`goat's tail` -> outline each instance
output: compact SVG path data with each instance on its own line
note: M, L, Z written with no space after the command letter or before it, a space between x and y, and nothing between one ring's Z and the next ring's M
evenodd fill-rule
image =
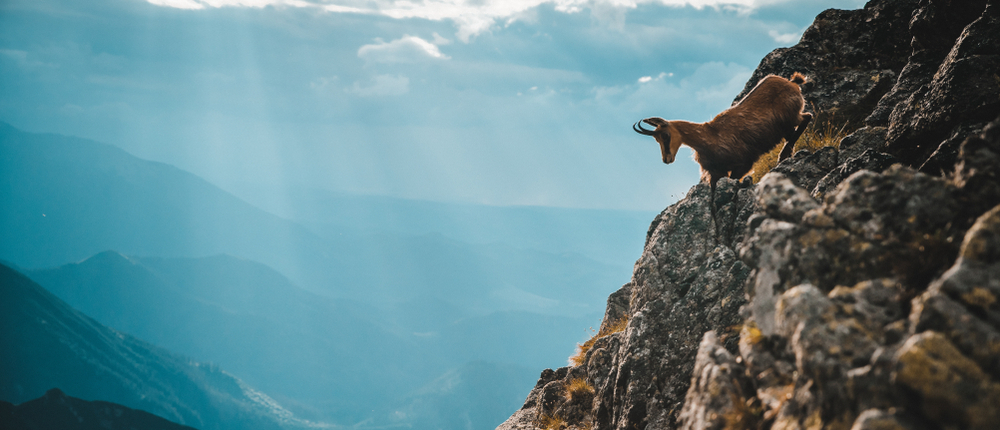
M802 74L798 72L794 72L788 80L796 84L800 85L804 84L807 80L807 78Z

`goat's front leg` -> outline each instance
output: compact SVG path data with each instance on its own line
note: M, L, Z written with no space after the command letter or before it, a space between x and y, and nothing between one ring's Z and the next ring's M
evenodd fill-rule
M792 151L796 142L813 118L812 113L802 113L802 121L793 131L790 135L786 137L786 142L779 155L779 162L786 159L792 155Z
M739 181L750 172L753 167L753 164L748 164L750 165L741 166L729 172L729 178Z

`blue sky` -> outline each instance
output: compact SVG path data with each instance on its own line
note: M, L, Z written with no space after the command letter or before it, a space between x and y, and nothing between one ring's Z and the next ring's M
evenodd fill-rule
M761 58L774 48L793 45L818 12L831 7L851 9L863 6L856 0L695 2L615 0L325 1L282 0L3 0L0 4L0 120L28 131L69 134L114 144L142 158L171 163L264 206L280 203L283 188L307 188L453 202L642 210L658 210L683 195L698 179L697 165L685 154L672 165L662 165L656 143L629 130L633 122L648 115L703 122L729 105Z

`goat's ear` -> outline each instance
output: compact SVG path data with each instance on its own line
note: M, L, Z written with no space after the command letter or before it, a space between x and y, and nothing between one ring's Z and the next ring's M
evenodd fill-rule
M646 123L653 126L658 127L666 126L668 122L665 120L661 118L657 117L650 117L652 118L647 118L643 120Z

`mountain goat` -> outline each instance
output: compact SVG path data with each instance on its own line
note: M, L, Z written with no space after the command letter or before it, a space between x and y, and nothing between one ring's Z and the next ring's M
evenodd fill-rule
M687 145L695 151L694 157L701 167L701 180L710 182L711 215L718 233L718 221L716 216L715 191L717 180L727 176L736 180L743 178L751 169L760 156L770 151L785 138L786 142L779 155L779 161L786 159L791 155L795 143L813 118L811 113L804 112L805 103L800 86L807 81L804 75L795 71L788 80L775 75L769 75L762 79L753 90L738 103L722 112L707 123L693 123L685 121L667 121L658 117L647 118L633 124L633 130L644 135L653 136L660 145L663 163L668 164L673 162L681 145ZM642 127L641 122L654 126L654 131Z
M796 141L813 118L812 114L803 111L805 103L799 86L807 81L803 74L796 72L788 79L773 75L769 75L762 79L755 88L738 103L719 114L709 122L695 123L684 121L669 121L656 117L647 118L633 124L633 130L644 135L653 136L660 145L663 163L669 164L673 162L681 145L687 145L695 151L694 157L701 167L703 181L708 180L714 189L716 181L726 176L738 180L747 174L761 155L770 151L784 138L786 142L779 156L779 161L789 157ZM643 128L641 122L657 127L653 131Z

